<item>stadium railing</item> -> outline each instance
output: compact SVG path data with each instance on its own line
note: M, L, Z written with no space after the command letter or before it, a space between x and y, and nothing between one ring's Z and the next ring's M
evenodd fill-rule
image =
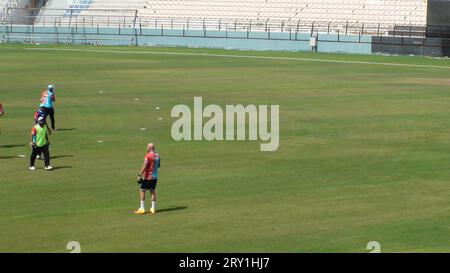
M127 41L131 45L138 45L139 37L161 36L170 37L236 38L243 39L283 40L298 41L309 44L310 37L317 37L319 41L333 44L334 49L340 50L337 44L358 45L370 46L367 50L373 53L414 54L440 56L450 56L450 27L437 26L382 24L347 22L315 22L285 20L279 21L267 19L263 20L250 20L227 18L216 19L212 18L166 18L146 16L141 16L139 10L95 9L90 8L88 13L77 9L22 9L9 7L5 17L0 22L0 42L19 41L32 43L37 40L48 41L49 37L56 43L90 43L94 40L100 44L104 41Z
M277 20L266 19L264 20L249 20L230 18L223 18L219 19L211 18L164 18L144 16L140 16L139 10L95 9L89 9L89 13L85 15L80 9L44 9L39 14L39 10L28 9L24 10L8 5L0 18L0 23L4 25L21 25L71 27L96 27L129 28L172 29L219 31L269 32L292 33L328 34L389 36L402 35L410 37L425 37L426 27L424 26L405 25L401 26L381 24L346 22L336 22ZM7 0L10 1L19 1L17 0Z

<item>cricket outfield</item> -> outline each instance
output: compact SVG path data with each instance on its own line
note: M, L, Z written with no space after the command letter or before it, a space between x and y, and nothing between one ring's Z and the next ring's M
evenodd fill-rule
M60 46L0 45L0 103L4 104L5 114L0 119L0 252L70 252L65 247L70 240L80 242L82 252L368 252L366 246L369 241L379 241L382 252L448 252L450 248L450 60L405 57L269 52L255 52L175 48L79 47ZM193 107L194 97L202 97L204 104L279 105L279 148L273 152L260 152L260 141L175 141L170 134L172 125L171 110L176 105L183 104ZM50 83L56 86L55 112L58 131L50 135L53 172L44 171L42 161L38 161L34 173L28 170L29 138L33 114L39 103L40 92ZM143 159L147 142L155 142L162 159L158 186L158 213L138 216L132 213L138 206L138 190L135 178Z

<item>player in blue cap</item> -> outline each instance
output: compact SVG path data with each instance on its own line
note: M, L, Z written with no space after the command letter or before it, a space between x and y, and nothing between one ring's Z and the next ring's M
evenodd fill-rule
M33 121L34 125L38 124L38 121L39 117L43 117L45 121L46 125L47 124L46 119L48 115L47 111L46 113L46 107L45 109L44 104L41 103L39 107L40 107L36 112L35 110Z
M45 111L50 118L51 122L51 126L53 130L57 130L55 127L55 123L54 110L53 105L56 99L55 98L54 85L49 85L46 91L41 92L41 103L44 107Z

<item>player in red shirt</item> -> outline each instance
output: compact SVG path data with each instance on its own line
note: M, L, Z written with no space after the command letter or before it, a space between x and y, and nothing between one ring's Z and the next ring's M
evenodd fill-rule
M156 188L158 177L158 170L160 166L160 158L159 154L155 152L155 146L152 142L147 145L147 153L144 158L144 162L142 167L138 175L138 182L140 185L140 208L134 212L137 214L146 214L144 205L145 197L145 193L148 189L151 194L151 207L149 211L153 214L155 213L156 205Z

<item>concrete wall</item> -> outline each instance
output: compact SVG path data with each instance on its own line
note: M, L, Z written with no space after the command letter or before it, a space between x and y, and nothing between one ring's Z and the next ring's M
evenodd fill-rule
M76 27L42 27L7 25L0 27L0 34L4 42L19 42L62 43L77 44L96 43L104 45L124 45L135 44L145 46L178 46L212 48L255 50L304 51L311 50L309 43L310 34L277 33L255 32L221 31L179 30L116 28ZM372 36L344 35L331 35L319 34L318 39L318 52L335 52L365 54L371 54L371 50Z

